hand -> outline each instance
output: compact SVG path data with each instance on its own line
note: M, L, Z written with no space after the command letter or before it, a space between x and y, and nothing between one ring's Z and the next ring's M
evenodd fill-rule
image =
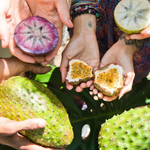
M54 50L49 53L49 54L44 57L44 56L35 57L36 61L37 62L43 64L41 65L45 65L48 64L50 60L52 60L57 53L57 52L60 47L62 43L62 39L63 23L67 26L71 28L73 27L73 25L70 19L69 7L68 6L67 0L26 0L31 10L33 16L34 15L38 15L45 18L53 24L56 28L58 32L59 36L59 40L57 45L54 49Z
M62 81L64 82L66 78L69 64L69 61L73 59L77 59L81 60L85 62L89 65L93 67L94 69L98 69L100 61L99 50L95 32L96 28L96 19L94 15L92 15L84 14L82 18L82 15L79 16L74 19L74 27L73 36L70 41L68 45L64 51L63 52L62 56L62 60L60 68L62 76ZM92 81L88 81L87 83L82 83L78 86L76 87L76 91L79 92L80 92L84 89L83 88L89 87L92 83ZM71 90L73 87L73 85L72 85L66 81L66 85L67 89ZM91 24L91 26L88 25L89 21ZM81 23L82 21L82 25Z
M24 121L20 121L20 122L7 119L8 118L0 117L0 144L6 145L14 148L18 150L57 150L59 149L49 148L45 148L35 144L31 142L21 135L18 132L22 130L31 130L42 128L44 128L46 124L46 121L42 119L29 119ZM63 148L62 150L64 150Z
M51 70L51 67L45 67L41 66L28 63L23 62L17 58L13 56L10 58L0 59L0 68L1 72L0 77L0 83L5 80L13 76L25 76L25 73L29 71L30 71L36 74L42 74L46 73Z
M150 24L149 26L140 32L140 34L135 34L127 35L126 38L129 39L135 39L139 40L149 38L150 36Z
M121 40L119 39L104 55L101 61L100 67L102 67L110 63L115 63L123 67L125 71L125 75L126 77L124 86L120 93L116 96L108 97L97 91L99 90L95 89L93 85L89 88L94 91L93 92L94 94L98 94L98 97L106 101L111 101L115 99L119 96L120 99L125 93L129 92L132 88L133 81L135 76L133 62L133 56L136 50L138 49L134 46L136 45L126 45L123 39Z
M15 27L16 27L18 23L27 18L31 16L31 14L27 4L25 0L7 0L3 1L0 1L0 18L1 22L0 27L0 38L2 42L2 47L5 48L8 46L12 54L17 57L23 61L31 63L34 63L35 61L35 59L31 56L24 54L17 46L14 40L14 33Z

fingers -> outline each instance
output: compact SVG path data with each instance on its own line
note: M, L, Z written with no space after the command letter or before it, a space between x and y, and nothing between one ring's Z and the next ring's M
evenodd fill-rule
M61 20L66 26L72 28L73 26L73 24L70 17L69 8L67 1L68 0L57 0L56 2L56 6Z
M24 62L31 63L35 63L35 59L33 57L23 53L16 45L15 41L14 40L12 36L10 39L9 46L10 52L15 56Z
M10 137L2 138L4 139L3 144L6 145L7 145L14 148L18 150L57 150L59 149L47 148L43 147L39 145L33 143L29 141L29 140L18 133L17 133L12 136L8 136ZM60 148L59 150L61 150ZM62 150L64 150L63 148Z
M118 95L116 96L110 96L112 97L104 96L103 99L105 101L110 102L114 100L118 97Z
M62 82L65 82L67 74L69 63L69 62L68 58L64 55L62 57L60 68L61 73L62 77Z
M72 90L73 89L73 85L71 84L67 81L66 82L66 87L68 90Z
M135 39L139 40L144 39L149 37L150 35L148 36L149 35L137 34L133 34L131 35L127 35L126 38L129 39Z
M3 134L7 134L9 135L17 133L18 131L25 130L32 130L36 129L43 128L46 126L46 121L43 119L37 118L39 119L30 119L18 122L19 121L15 121L4 118L4 120L1 116L0 121L1 119L1 124L0 128L1 126L0 133Z
M7 24L4 12L2 9L0 12L0 19L1 23L0 28L0 38L2 43L1 44L3 48L6 48L8 46L9 40L9 31L7 27Z
M133 83L134 77L135 77L135 73L131 72L128 72L126 75L126 77L125 84L123 88L119 94L119 99L126 93L130 91L131 91Z
M150 24L148 27L140 32L140 34L135 34L127 35L126 38L129 39L135 39L140 40L150 37Z
M43 66L31 64L26 64L26 72L29 71L30 71L36 74L43 74L48 72L51 71L52 68L49 66L44 66L46 67Z

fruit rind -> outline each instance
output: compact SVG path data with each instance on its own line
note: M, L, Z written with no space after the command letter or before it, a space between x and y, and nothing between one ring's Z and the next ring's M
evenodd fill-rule
M83 61L82 61L78 59L71 59L73 60L69 61L69 69L67 75L66 80L73 85L77 85L81 83L81 82L85 82L93 78L93 68Z
M119 65L115 64L109 64L105 66L100 68L94 72L94 86L102 93L106 96L112 96L116 95L120 92L124 85L125 79L124 72L123 68ZM118 73L119 80L117 82L117 86L116 86L112 88L113 87L108 88L110 87L105 87L106 85L105 86L104 82L108 85L109 82L113 84L113 80L114 80L112 76L108 77L107 76L106 74L105 79L101 79L99 76L100 73L106 73L107 75L107 71L111 70L109 69L116 69ZM112 74L113 76L116 74ZM103 82L101 83L98 82Z

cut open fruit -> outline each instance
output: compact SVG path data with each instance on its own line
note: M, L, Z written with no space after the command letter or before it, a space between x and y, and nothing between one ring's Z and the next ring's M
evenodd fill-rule
M94 86L102 93L107 96L113 96L118 94L121 90L123 88L125 79L124 72L123 68L121 66L114 64L110 64L103 67L99 69L100 70L95 71L94 76L95 74L94 81Z
M85 82L91 79L92 79L93 75L93 68L86 63L82 61L77 59L74 59L70 61L69 64L69 70L67 75L66 80L74 85L77 85L81 83L81 82Z
M54 25L44 18L38 16L34 16L26 19L19 23L15 29L14 36L15 41L19 48L25 53L32 55L42 55L48 53L54 49L58 42L58 33Z
M115 8L114 13L114 17L116 24L120 30L127 34L139 33L144 29L150 24L150 2L147 0L121 0L117 5Z

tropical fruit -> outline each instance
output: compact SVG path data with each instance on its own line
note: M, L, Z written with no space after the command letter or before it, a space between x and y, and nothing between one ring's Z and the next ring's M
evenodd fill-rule
M131 109L128 111L123 112L121 115L119 115L115 116L108 120L103 124L102 125L99 134L99 140L98 138L99 148L101 150L150 150L150 108L145 106L145 107L135 109Z
M139 33L144 29L150 24L150 2L147 0L121 0L116 6L114 12L114 18L117 25L124 33L128 34Z
M109 64L105 66L100 68L94 72L94 86L102 93L107 96L112 96L116 95L120 92L124 85L125 78L124 73L124 71L122 67L116 64Z
M81 83L81 82L85 82L93 78L93 68L83 61L76 59L72 59L69 63L69 70L67 74L66 80L74 85L77 85Z
M15 29L14 36L15 41L18 46L23 52L28 54L31 55L40 55L48 53L54 49L58 42L58 33L54 25L44 18L37 16L33 16L24 20L17 25Z
M33 142L43 146L59 148L63 148L70 144L72 142L73 138L73 132L71 124L67 113L66 110L62 104L58 99L49 89L37 82L24 77L20 77L18 76L16 77L12 77L0 84L0 116L2 116L8 118L12 120L21 121L32 118L42 118L46 120L47 121L47 125L42 129L23 131L18 132L23 135Z

